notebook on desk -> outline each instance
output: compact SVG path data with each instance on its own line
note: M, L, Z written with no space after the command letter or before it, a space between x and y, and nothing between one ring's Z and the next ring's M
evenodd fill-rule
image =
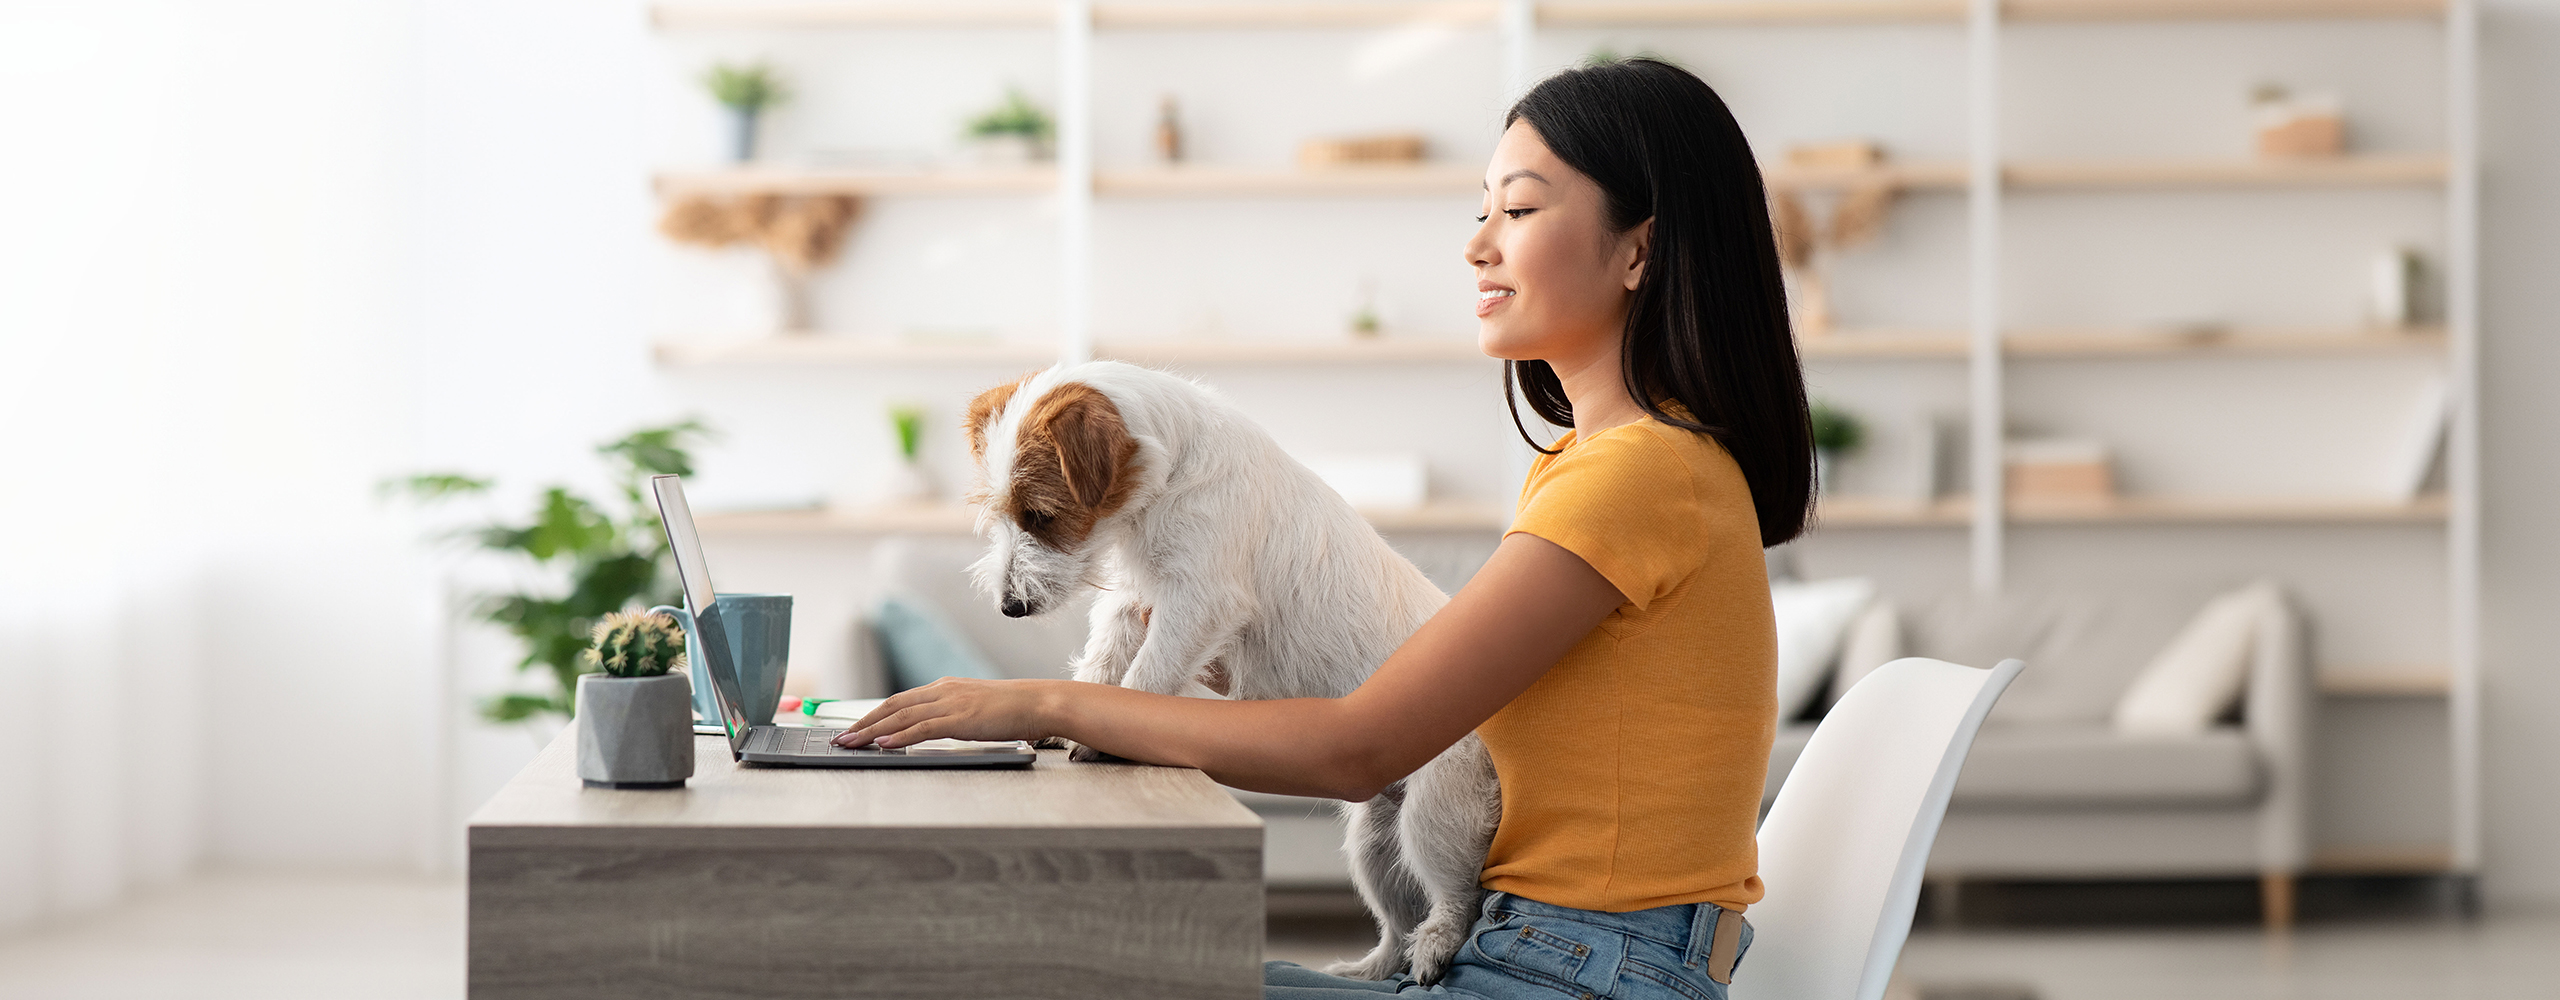
M1029 744L922 745L898 749L847 749L832 745L833 729L755 724L745 715L743 691L698 535L677 475L653 476L652 489L694 624L704 663L694 665L694 683L710 683L723 730L732 748L733 760L763 764L824 767L984 767L1029 765L1037 759Z

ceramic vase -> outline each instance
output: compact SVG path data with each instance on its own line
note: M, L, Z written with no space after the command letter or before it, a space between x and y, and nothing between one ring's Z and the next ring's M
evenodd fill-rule
M728 116L730 151L733 162L745 163L754 159L761 111L732 107L728 107Z
M670 674L646 677L617 677L601 674L581 675L577 689L577 773L588 788L680 788L694 771L694 743L691 687L685 674Z

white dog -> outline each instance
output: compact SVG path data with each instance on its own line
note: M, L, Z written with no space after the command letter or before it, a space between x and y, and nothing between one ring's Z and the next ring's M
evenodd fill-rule
M1358 686L1447 599L1415 566L1391 549L1349 504L1248 419L1204 387L1165 373L1111 361L1047 370L981 394L967 410L968 436L982 473L980 528L992 545L973 572L1006 616L1023 617L1062 606L1088 586L1104 588L1092 607L1089 642L1071 666L1075 679L1167 694L1254 699L1343 696ZM1381 941L1364 959L1330 966L1330 973L1375 981L1407 968L1425 983L1440 978L1477 915L1480 870L1499 816L1499 792L1490 758L1472 733L1411 776L1366 802L1346 804L1346 844L1356 887L1381 930Z

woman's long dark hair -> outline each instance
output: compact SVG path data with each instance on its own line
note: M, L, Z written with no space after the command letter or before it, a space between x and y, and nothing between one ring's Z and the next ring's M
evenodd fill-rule
M1623 381L1634 402L1658 421L1711 435L1738 463L1752 495L1764 547L1786 543L1806 529L1813 500L1813 445L1807 395L1792 335L1766 191L1760 171L1739 125L1718 95L1697 76L1662 61L1639 58L1569 69L1544 80L1511 107L1504 126L1525 120L1559 159L1594 180L1606 195L1609 227L1619 233L1652 219L1650 252L1622 334ZM1537 360L1505 362L1505 396L1518 426L1515 390L1549 424L1571 426L1572 406L1550 364ZM1663 400L1676 400L1693 420L1666 413ZM1523 439L1546 451L1522 426Z

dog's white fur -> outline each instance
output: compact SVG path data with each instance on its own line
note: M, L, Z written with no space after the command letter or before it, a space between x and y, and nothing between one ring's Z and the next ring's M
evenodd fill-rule
M981 398L971 431L983 474L981 528L991 547L972 571L1007 614L1036 614L1063 604L1086 586L1099 586L1088 644L1071 666L1074 678L1160 693L1250 699L1342 696L1355 689L1447 599L1314 472L1287 456L1270 436L1208 389L1173 375L1112 361L1047 370ZM1348 854L1356 887L1382 932L1368 956L1327 968L1333 974L1377 981L1407 968L1423 982L1437 981L1455 955L1476 915L1481 867L1499 816L1499 792L1490 758L1473 733L1372 800L1346 804ZM1014 492L1023 474L1056 476L1046 463L1071 462L1025 421L1043 419L1043 397L1081 384L1106 398L1135 447L1121 449L1111 503L1104 503L1088 534L1063 548L1025 528ZM1026 435L1038 444L1021 454Z

